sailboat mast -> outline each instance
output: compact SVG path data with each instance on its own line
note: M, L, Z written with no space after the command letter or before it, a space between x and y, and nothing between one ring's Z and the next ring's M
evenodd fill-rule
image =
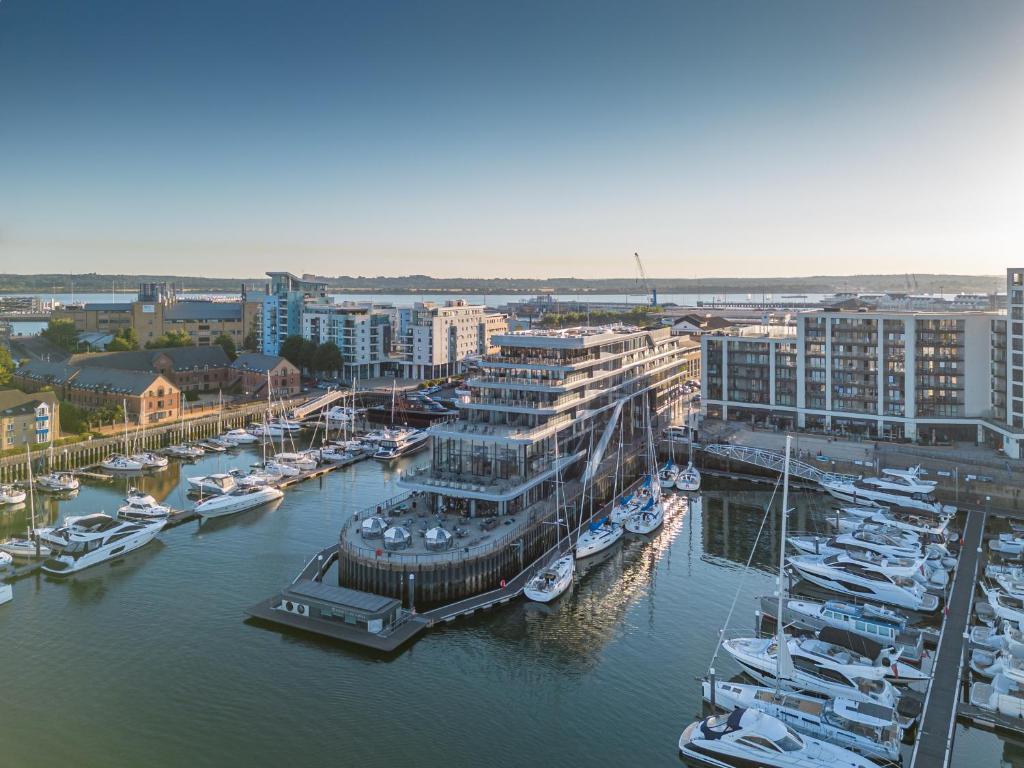
M778 648L776 657L779 662L776 678L776 695L778 695L781 687L782 668L781 663L783 657L788 657L788 647L784 648L786 641L783 616L785 567L786 535L787 531L789 478L791 435L786 435L783 483L779 565L778 606L776 618L777 632L777 644Z
M126 397L123 401L124 423L124 453L126 457L130 452L129 449L128 427L127 404Z

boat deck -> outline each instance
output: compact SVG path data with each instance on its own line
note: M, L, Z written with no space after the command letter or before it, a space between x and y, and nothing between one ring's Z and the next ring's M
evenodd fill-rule
M965 635L974 597L982 536L985 526L985 512L968 511L963 536L963 542L955 575L946 606L946 616L932 667L933 676L928 688L917 739L909 768L935 768L948 766L951 759L955 721L961 696L961 682L964 663Z

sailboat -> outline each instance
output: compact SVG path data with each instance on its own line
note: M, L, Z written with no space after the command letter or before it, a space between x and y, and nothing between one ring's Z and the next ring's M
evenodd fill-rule
M145 450L145 401L143 397L141 401L141 407L139 420L141 429L140 446L143 450L129 457L131 460L139 462L144 469L157 468L163 468L168 466L168 458Z
M606 550L622 539L624 532L622 525L614 522L607 516L597 521L589 523L585 531L577 530L575 557L581 559L597 554ZM584 519L583 506L586 490L586 485L584 485L584 491L581 495L580 520L581 528ZM593 501L593 485L592 478L589 474L584 477L590 480L591 503ZM591 447L589 452L593 457L593 433L591 433Z
M641 503L638 510L627 519L624 526L627 532L643 535L651 533L660 527L664 521L665 510L661 496L661 485L656 482L649 482L650 493L645 502ZM650 412L645 399L644 413L647 432L647 456L652 478L655 459L652 428L650 420Z
M124 404L124 454L119 454L115 453L110 455L100 462L100 466L104 469L111 471L141 471L143 468L143 462L129 456L129 447L128 420L125 399Z
M688 403L687 412L688 461L687 466L678 473L676 484L676 489L688 492L695 492L700 489L701 481L701 476L698 470L693 466L693 448L692 444L693 428L689 405Z
M557 434L555 438L554 457L556 470L555 481L555 520L557 540L555 553L548 565L540 569L527 584L524 589L524 595L530 600L546 603L553 601L567 591L572 585L575 572L575 558L572 552L562 553L561 527L563 523L561 516L563 508L560 502L561 474ZM565 524L568 532L568 520Z
M39 533L36 528L31 458L30 448L26 445L26 451L28 462L28 486L30 517L30 527L25 538L10 538L0 544L0 551L15 559L43 558L50 556L50 548L42 544L39 539Z
M37 478L36 482L40 490L58 493L75 491L79 489L80 483L78 479L74 474L67 472L54 471L53 466L53 443L51 438L48 452L49 460L49 472Z
M205 454L204 449L194 445L190 445L184 442L167 446L164 450L166 454L177 458L188 459L192 459L197 458ZM183 437L185 432L184 421L184 393L180 393L179 404L179 429Z

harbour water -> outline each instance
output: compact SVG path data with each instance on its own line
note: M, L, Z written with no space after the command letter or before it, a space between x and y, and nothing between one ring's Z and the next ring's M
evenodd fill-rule
M243 610L288 583L312 553L334 539L347 515L394 493L397 474L429 460L421 454L388 467L369 460L290 488L276 505L204 524L191 523L163 533L157 542L117 563L100 565L63 582L37 575L14 584L14 602L0 608L0 675L4 705L0 725L0 765L27 768L57 765L92 766L360 765L369 766L679 765L675 747L681 729L701 710L696 679L706 671L717 637L739 588L729 635L753 631L756 596L773 590L778 545L775 514L764 527L749 570L745 570L771 491L730 488L706 491L686 515L670 520L651 541L629 540L600 562L584 565L573 592L551 607L519 601L503 609L435 630L391 658L297 634L287 634L243 622ZM186 507L185 477L246 465L257 457L252 451L233 457L211 456L146 477L85 484L77 497L59 502L42 496L40 517L53 521L70 514L115 510L129 485L139 485L176 508ZM958 730L954 766L1023 765L1024 751L987 733ZM820 494L796 493L791 527L819 530L829 504ZM0 536L20 533L27 524L27 508L0 512ZM738 671L724 653L715 665L721 677Z

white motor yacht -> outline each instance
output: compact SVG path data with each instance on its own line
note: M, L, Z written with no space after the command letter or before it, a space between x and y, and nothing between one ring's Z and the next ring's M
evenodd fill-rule
M348 406L333 406L327 410L326 415L327 422L333 425L349 423L354 419L355 415L354 409Z
M297 467L293 465L271 460L264 463L262 468L268 473L272 475L277 475L283 477L294 477L300 474L301 470Z
M891 575L872 563L853 561L841 555L822 556L818 555L801 555L787 559L789 563L799 576L814 584L828 590L866 600L871 600L925 613L933 612L939 608L939 598L929 592L911 576Z
M124 504L118 510L118 515L120 519L142 522L148 522L158 520L166 520L170 515L172 511L169 507L159 504L153 496L137 489L132 489L127 496Z
M100 462L101 467L109 471L139 471L143 470L144 466L141 460L120 454L112 454Z
M267 485L273 485L279 482L283 476L279 473L271 472L265 469L254 469L245 474L240 472L234 473L237 487L242 488L260 487Z
M0 605L10 602L13 598L13 589L11 585L7 584L0 584Z
M832 496L844 502L882 507L895 506L943 515L956 513L955 507L944 505L937 501L934 495L936 485L935 481L923 481L918 477L919 467L908 470L882 469L882 476L865 478L852 481L844 480L824 480L819 484Z
M754 709L774 717L800 733L815 738L824 740L874 759L896 762L900 760L902 733L894 709L870 703L842 698L824 699L794 692L776 692L774 688L720 681L715 684L715 705L728 711L737 708ZM712 702L710 681L703 680L702 690L705 701Z
M318 450L319 461L334 465L345 465L353 463L363 457L362 451L355 453L340 446L331 445L327 445Z
M1024 718L1024 690L1019 683L1001 674L996 674L991 683L976 682L971 686L969 700L972 705L991 712L995 712L1013 718Z
M237 444L250 444L258 442L258 437L243 429L233 429L224 433L222 437L225 440Z
M188 483L191 490L206 494L217 495L229 493L236 488L236 480L234 476L228 473L217 473L205 476L196 476L188 478Z
M228 449L238 447L233 443L226 443L222 444L219 439L214 437L197 441L196 446L201 448L205 451L213 453L225 453Z
M626 531L635 534L649 534L658 529L664 523L664 506L661 499L651 497L643 507L628 518L624 525Z
M76 476L69 472L52 472L40 476L36 480L36 485L40 490L52 492L68 492L78 490L80 486L80 482Z
M67 575L110 560L121 557L149 543L166 524L162 520L146 523L116 520L104 514L95 514L80 518L68 526L67 543L62 549L43 563L42 570L55 575Z
M998 627L978 626L972 627L970 631L970 640L975 646L993 651L1006 651L1016 658L1024 658L1024 632L1011 622L1003 620Z
M413 429L393 430L389 435L380 439L377 443L377 449L373 456L376 460L390 461L426 448L429 444L430 436L426 431Z
M887 646L851 632L829 627L819 631L815 637L798 639L797 643L801 651L811 657L817 656L823 667L832 663L851 664L861 664L882 668L888 681L898 685L930 680L930 675L900 659L900 653L894 646Z
M781 680L781 687L787 690L803 690L827 697L842 697L892 708L896 707L900 695L887 679L885 669L862 663L843 664L840 660L825 661L817 654L805 652L795 640L787 637L787 649L793 665L792 671ZM777 657L778 640L773 638L737 638L725 640L721 645L741 666L746 673L765 685L776 685Z
M922 632L909 630L909 618L888 608L867 603L856 604L835 600L819 602L804 599L786 598L783 602L783 621L786 626L798 626L814 632L830 627L847 631L888 646L892 646L900 652L901 657L913 663L919 663L924 655L924 638ZM760 601L762 615L775 621L778 611L778 596L761 596Z
M0 485L0 504L7 505L14 505L24 503L27 497L26 492L9 484Z
M1016 558L1024 554L1024 537L1013 533L998 533L998 537L989 541L989 548L993 551L1009 557Z
M528 599L539 602L547 603L552 601L567 591L572 584L575 570L575 559L571 553L558 556L547 566L541 569L527 584L524 588L524 594Z
M676 483L676 489L686 492L695 492L700 489L701 481L701 475L691 462L683 469L679 472Z
M727 715L708 717L691 724L683 731L678 744L680 755L689 762L716 768L808 768L812 766L828 766L832 768L878 768L870 760L846 749L812 737L800 735L778 719L754 709L736 709Z
M590 524L587 529L580 534L577 540L575 554L577 560L594 555L607 549L613 545L623 537L624 529L621 525L614 523L607 517Z
M260 487L238 488L229 493L212 497L195 505L195 512L202 518L220 517L237 513L258 507L283 497L283 492L271 486L258 486Z
M996 618L1001 621L1009 621L1019 626L1024 626L1024 599L1005 594L983 583L979 585L986 597L987 602Z

